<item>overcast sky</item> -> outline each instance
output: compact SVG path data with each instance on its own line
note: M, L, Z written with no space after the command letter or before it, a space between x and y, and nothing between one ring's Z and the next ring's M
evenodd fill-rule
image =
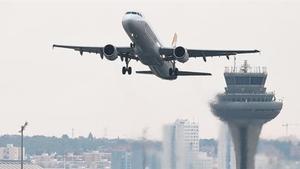
M266 138L277 138L285 135L283 123L300 123L299 87L300 83L299 69L300 21L300 3L296 1L243 0L235 1L216 0L212 1L108 1L88 1L84 0L70 1L22 1L0 0L0 114L0 134L16 134L21 124L27 120L29 124L26 134L31 135L39 134L60 136L65 133L70 135L73 127L75 136L83 135L87 136L90 131L97 137L130 137L137 138L141 136L143 128L148 128L148 138L161 139L161 128L163 124L171 122L178 118L187 118L200 123L200 138L217 137L220 122L210 111L208 104L217 93L224 91L225 82L223 76L224 66L233 66L233 59L228 61L224 58L213 58L204 63L202 59L192 59L184 65L178 64L181 70L204 71L210 72L214 75L210 77L180 77L174 81L162 80L154 76L147 76L134 74L130 76L123 76L120 71L124 63L118 60L111 62L107 60L101 60L99 56L94 54L85 54L81 56L76 51L59 49L52 50L52 43L71 45L103 46L109 43L126 47L130 42L121 25L121 20L125 12L129 10L136 10L141 11L165 46L170 46L174 32L178 33L178 44L188 48L211 49L258 49L263 51L259 54L238 56L236 61L240 64L246 58L251 65L267 66L269 75L266 84L269 91L276 91L277 98L284 98L284 106L280 115L274 120L265 125L261 137ZM148 67L132 61L131 65L134 70L148 70ZM299 126L290 126L289 133L300 137Z

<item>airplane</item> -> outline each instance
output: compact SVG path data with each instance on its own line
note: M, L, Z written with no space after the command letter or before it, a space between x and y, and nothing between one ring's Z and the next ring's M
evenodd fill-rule
M206 63L207 57L222 56L226 56L227 60L232 55L251 53L258 53L258 50L212 50L192 49L188 49L182 46L176 46L177 39L177 35L175 32L172 43L173 47L164 47L158 39L141 13L133 11L130 11L125 13L122 20L122 26L132 42L131 42L129 47L120 47L108 44L103 47L74 46L58 45L54 43L53 47L65 48L72 49L79 52L81 56L85 52L99 54L103 60L104 56L107 60L113 61L120 57L121 61L125 61L125 65L122 69L122 75L126 74L126 71L129 75L132 73L132 69L129 65L130 60L134 60L139 61L150 68L150 71L135 71L139 74L151 74L166 80L175 80L179 76L208 76L212 73L198 72L180 71L176 66L176 61L183 63L187 62L192 57L201 57Z

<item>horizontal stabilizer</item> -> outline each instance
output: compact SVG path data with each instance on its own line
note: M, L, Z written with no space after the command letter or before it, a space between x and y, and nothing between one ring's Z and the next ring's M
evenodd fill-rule
M177 76L211 76L211 73L201 72L196 72L182 71L178 71L177 74ZM149 71L136 71L137 74L146 74L153 75L153 72Z
M178 71L177 75L180 76L211 76L212 74L211 73L201 72L196 72L182 71Z
M136 71L136 73L141 74L153 74L153 72L149 71Z

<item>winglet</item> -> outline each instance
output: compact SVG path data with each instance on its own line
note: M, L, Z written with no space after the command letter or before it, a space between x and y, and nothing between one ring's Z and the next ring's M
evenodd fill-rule
M52 46L52 50L53 49L58 46L55 44L53 44Z
M261 51L259 50L255 50L255 52L261 54Z

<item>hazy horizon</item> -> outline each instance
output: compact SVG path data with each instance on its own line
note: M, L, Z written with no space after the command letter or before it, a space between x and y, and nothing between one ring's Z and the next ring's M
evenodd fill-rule
M86 136L90 131L97 137L128 137L137 138L142 135L143 128L148 128L148 138L161 139L161 128L163 124L174 122L178 118L190 119L199 123L199 138L217 138L220 121L210 111L208 103L213 100L216 94L224 91L225 84L223 73L225 66L233 66L233 57L228 61L225 57L208 58L206 63L201 59L191 58L187 64L178 64L180 69L206 72L210 72L214 75L210 77L181 77L174 81L162 80L154 76L147 76L135 74L123 76L121 70L123 63L119 59L114 62L100 59L99 55L85 53L82 57L74 50L52 49L52 44L56 44L91 46L103 46L109 43L121 46L128 46L130 42L121 25L121 20L125 12L129 10L136 10L141 11L159 38L165 46L170 46L174 32L178 33L178 44L188 48L213 49L260 49L262 54L237 55L237 63L241 64L246 58L251 66L267 66L268 76L266 86L268 91L275 91L278 99L283 98L284 102L283 108L278 117L264 126L261 138L277 138L285 135L284 123L299 124L300 120L298 98L300 82L298 66L300 60L297 51L300 41L300 3L296 1L251 1L193 1L176 2L165 1L159 2L137 1L129 0L119 3L107 1L48 1L12 1L0 0L0 18L1 22L0 41L1 50L0 65L0 111L3 118L0 119L0 135L7 134L18 134L19 128L26 121L30 122L25 134L32 135L60 136L64 134L71 135L73 127L75 136L81 135ZM149 68L132 60L133 70L148 70ZM300 126L289 126L289 134L300 137L298 130Z

